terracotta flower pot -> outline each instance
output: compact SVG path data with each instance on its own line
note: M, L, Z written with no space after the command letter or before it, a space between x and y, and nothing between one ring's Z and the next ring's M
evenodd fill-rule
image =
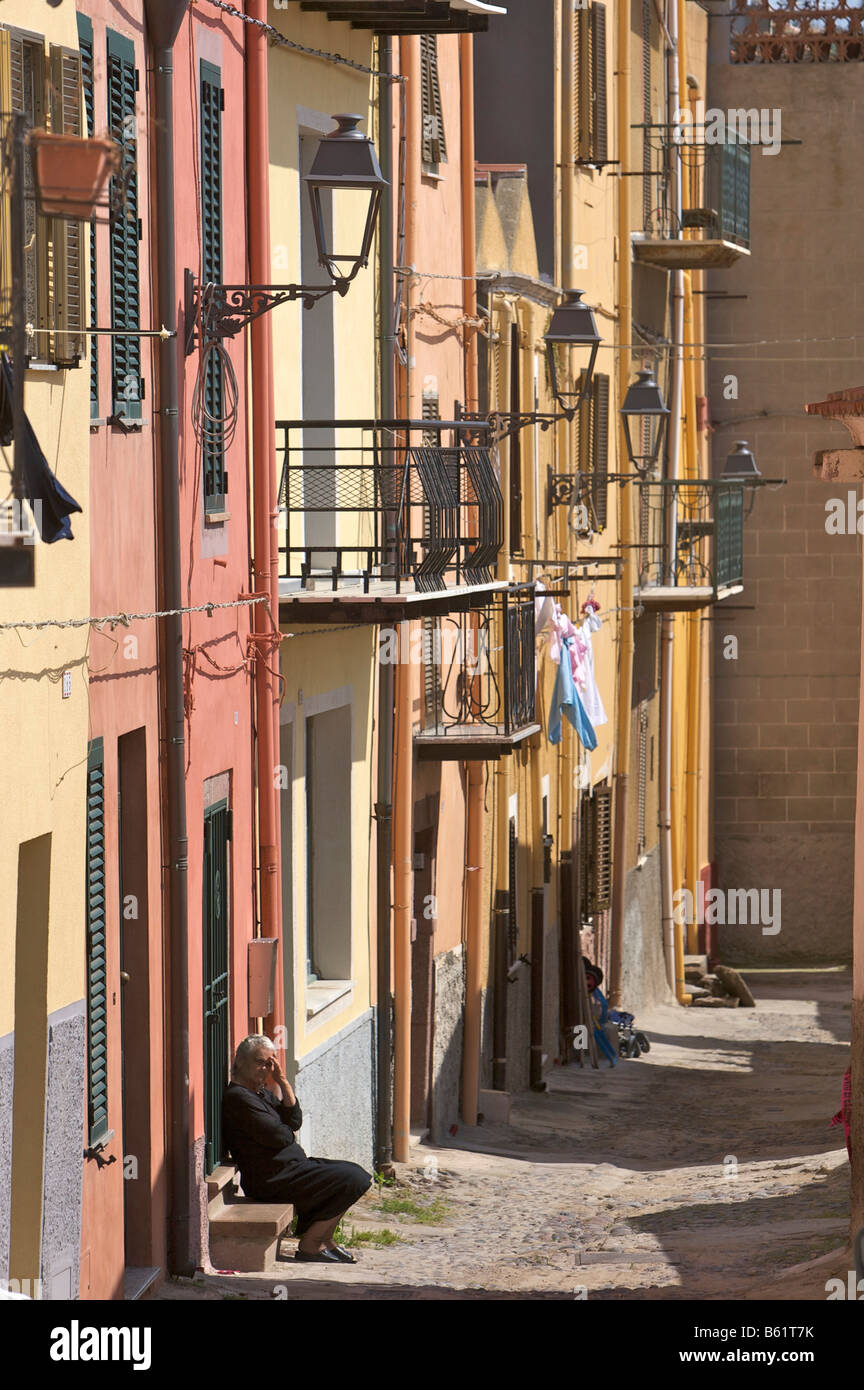
M108 137L88 138L36 130L29 133L38 204L42 213L72 219L89 220L99 202L108 174L118 167L120 149L116 142Z

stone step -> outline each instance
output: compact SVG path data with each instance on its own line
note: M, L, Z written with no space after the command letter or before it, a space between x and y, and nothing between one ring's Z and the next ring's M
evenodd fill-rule
M289 1228L294 1214L293 1207L289 1204L251 1202L242 1197L228 1201L209 1218L210 1261L214 1268L242 1271L267 1271L275 1262L280 1236Z
M232 1182L236 1175L236 1169L231 1165L219 1165L206 1177L208 1204Z

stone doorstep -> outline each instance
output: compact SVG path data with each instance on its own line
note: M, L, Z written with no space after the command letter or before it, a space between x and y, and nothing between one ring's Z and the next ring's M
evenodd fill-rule
M222 1165L217 1167L206 1177L208 1204L221 1194L232 1182L236 1175L236 1169L232 1166Z
M224 1205L211 1216L209 1222L209 1256L211 1266L216 1269L228 1269L245 1272L264 1271L271 1269L275 1265L280 1240L292 1221L294 1213L291 1205L276 1203L254 1203L241 1198Z

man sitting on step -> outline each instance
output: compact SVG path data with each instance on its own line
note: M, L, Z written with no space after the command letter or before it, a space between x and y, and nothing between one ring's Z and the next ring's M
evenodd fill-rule
M308 1157L294 1138L304 1119L297 1099L277 1060L274 1045L265 1035L251 1035L238 1045L232 1069L232 1079L223 1096L222 1111L224 1141L239 1169L244 1196L253 1201L292 1203L297 1216L296 1233L300 1238L295 1260L303 1262L356 1263L352 1254L334 1242L334 1233L343 1215L371 1185L371 1175L353 1162Z

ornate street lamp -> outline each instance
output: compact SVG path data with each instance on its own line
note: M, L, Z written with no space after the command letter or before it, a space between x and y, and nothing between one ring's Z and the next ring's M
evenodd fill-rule
M338 285L340 292L368 262L382 195L386 182L381 173L373 142L358 129L361 117L357 115L335 115L338 127L321 141L309 174L305 178L311 200L313 224L319 262ZM363 210L365 214L364 230L359 252L342 241L353 236ZM331 205L328 209L324 200L329 192Z
M654 468L658 460L664 429L669 412L651 368L638 371L636 380L629 386L623 404L620 409L629 459L638 473L644 475ZM631 433L631 420L635 426L636 448Z
M591 308L581 302L582 291L572 290L566 291L563 301L555 310L548 330L544 337L553 396L565 414L572 418L590 391L597 353L601 340ZM587 365L581 371L578 388L573 391L566 390L559 377L556 348L580 349L588 355Z
M195 350L198 325L205 345L237 334L252 321L283 303L301 299L307 309L334 292L344 295L360 269L367 266L384 188L388 185L382 175L372 141L357 128L362 117L354 115L336 115L337 129L322 139L309 174L305 178L311 200L313 225L319 264L329 272L329 285L201 285L191 270L185 270L185 293L186 355Z
M746 441L736 441L733 449L727 457L721 477L723 482L752 483L761 478L761 474L749 445Z

